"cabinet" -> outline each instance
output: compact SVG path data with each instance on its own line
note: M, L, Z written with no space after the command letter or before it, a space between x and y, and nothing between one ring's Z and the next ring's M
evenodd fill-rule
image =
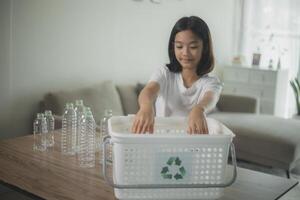
M228 94L238 95L245 96L250 96L258 98L260 103L259 107L260 113L265 114L270 114L285 117L288 111L287 101L288 79L288 70L277 70L259 69L247 67L237 66L224 66L223 77L224 84L223 93Z

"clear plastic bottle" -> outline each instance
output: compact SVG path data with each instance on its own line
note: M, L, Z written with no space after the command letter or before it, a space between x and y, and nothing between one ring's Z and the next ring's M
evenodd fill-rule
M83 107L83 112L81 114L80 118L78 118L77 131L77 152L79 157L79 155L82 142L86 142L85 141L81 139L83 138L81 137L84 133L85 135L86 129L86 113L87 107Z
M79 135L80 126L79 128L80 122L80 118L81 120L82 115L84 115L84 107L83 100L76 100L75 103L75 110L77 117L77 125L76 130L77 134L76 143L76 149L78 152L79 144L79 139L80 133Z
M95 165L95 138L96 124L93 116L91 111L89 107L85 107L85 113L84 117L81 118L80 123L80 127L79 148L78 155L79 163L80 167L94 167Z
M53 116L51 110L46 110L45 113L45 117L46 119L48 132L46 138L46 143L47 147L51 147L54 146L54 133L55 121Z
M103 118L102 119L100 123L100 139L97 143L97 148L98 146L101 150L102 152L102 145L103 139L107 134L108 136L108 121L112 116L112 110L110 109L106 109L104 113L105 113ZM101 164L103 160L102 161L103 157L103 154L100 154L100 164ZM112 157L110 153L107 160L112 161ZM109 152L111 152L111 148L110 146Z
M46 119L42 113L38 113L37 116L37 117L34 121L33 125L34 133L34 140L33 149L36 150L40 151L44 151L47 149L46 142L46 136L48 131L47 128L47 124Z
M62 125L61 144L61 152L64 154L70 155L74 155L76 152L76 136L77 118L76 113L72 103L67 103L64 112L62 121Z
M100 129L101 135L101 142L103 138L107 135L108 135L108 119L112 117L112 110L110 109L106 109L105 112L104 117L102 119L100 124L101 130Z

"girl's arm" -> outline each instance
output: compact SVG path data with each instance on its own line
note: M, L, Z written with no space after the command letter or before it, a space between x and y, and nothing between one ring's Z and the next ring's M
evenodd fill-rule
M149 82L143 89L140 94L138 100L140 108L135 117L131 130L134 133L144 133L146 132L153 133L154 119L154 110L153 105L159 91L159 84L156 82Z
M206 113L210 111L215 108L216 105L219 99L219 95L212 91L209 91L205 92L205 93L203 97L200 101L196 106L202 107L204 112Z
M188 126L188 133L193 134L208 134L208 128L206 120L205 113L213 109L215 106L218 100L218 96L215 92L211 91L207 91L204 95L200 102L196 105L194 106L189 115Z

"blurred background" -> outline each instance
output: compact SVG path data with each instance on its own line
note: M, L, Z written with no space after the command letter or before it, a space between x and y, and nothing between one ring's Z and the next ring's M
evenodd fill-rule
M216 67L214 72L223 80L223 75L227 67L247 67L252 68L254 54L259 54L259 62L255 68L265 70L285 70L288 74L284 83L275 83L283 85L279 89L287 91L285 101L281 104L284 110L283 117L292 117L296 112L295 98L292 89L289 84L289 80L298 76L300 56L300 17L299 13L300 1L295 0L150 0L7 0L0 0L0 138L4 138L27 134L32 132L32 119L38 109L38 103L47 92L63 89L72 89L90 85L105 80L112 80L116 83L146 83L155 68L165 65L168 61L167 47L170 32L175 22L183 16L197 15L206 21L210 28L212 36L216 60Z

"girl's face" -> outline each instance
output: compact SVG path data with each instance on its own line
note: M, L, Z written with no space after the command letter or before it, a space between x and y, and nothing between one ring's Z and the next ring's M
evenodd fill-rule
M192 69L196 71L197 66L200 61L202 53L203 43L201 39L197 36L190 30L186 30L184 31L178 32L175 37L174 47L175 51L175 55L177 60L181 65L183 69Z

